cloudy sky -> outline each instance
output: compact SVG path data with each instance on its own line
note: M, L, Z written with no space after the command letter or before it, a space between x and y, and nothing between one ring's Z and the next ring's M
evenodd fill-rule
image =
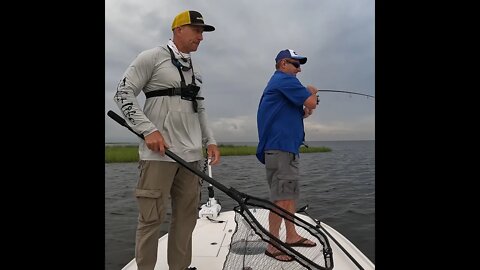
M105 0L105 112L112 110L119 113L119 109L113 101L117 83L122 77L124 71L139 52L166 43L172 36L171 23L176 14L188 9L200 11L206 23L216 27L215 32L204 32L204 39L196 52L192 53L193 63L201 68L203 81L203 93L211 126L218 142L257 142L256 115L258 104L264 88L274 71L275 57L280 50L290 48L309 59L297 76L304 85L311 84L320 89L332 89L358 92L375 96L375 6L373 0L299 0L295 1L273 0L237 0L233 1L217 0L174 1L160 0ZM355 95L320 92L320 102L314 114L305 120L306 141L359 140L375 140L375 99ZM105 142L136 142L138 138L106 116L105 121ZM141 93L138 98L142 106L145 98Z

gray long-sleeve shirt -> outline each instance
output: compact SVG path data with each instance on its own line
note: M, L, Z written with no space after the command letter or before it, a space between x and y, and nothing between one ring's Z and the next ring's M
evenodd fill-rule
M169 145L169 150L188 162L197 161L203 157L202 145L216 144L213 134L207 123L207 116L204 105L203 100L197 100L198 104L197 114L193 111L192 101L184 100L179 96L159 96L146 99L143 110L141 110L137 98L141 91L145 93L155 90L180 87L181 78L178 70L171 61L170 53L166 44L141 52L127 69L117 88L114 100L122 112L127 122L136 132L145 136L157 130L162 134L167 145ZM144 160L174 161L167 156L162 156L157 152L150 151L142 139L139 145L139 159ZM196 85L201 87L202 84L198 66L194 66ZM188 71L182 71L187 85L191 83L192 77L192 68ZM197 96L202 97L201 88Z

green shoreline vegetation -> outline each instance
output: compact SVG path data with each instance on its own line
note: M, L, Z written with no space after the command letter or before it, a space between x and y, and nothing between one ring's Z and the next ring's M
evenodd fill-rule
M138 162L138 145L120 145L116 146L110 145L105 145L105 163L133 162ZM236 156L251 155L255 155L256 151L256 146L232 145L221 144L218 146L222 157L223 156ZM327 147L314 147L311 146L307 148L302 146L300 149L300 153L330 152L332 150Z

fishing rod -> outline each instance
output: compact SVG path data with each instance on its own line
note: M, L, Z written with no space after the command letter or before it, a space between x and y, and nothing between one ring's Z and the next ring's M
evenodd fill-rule
M359 95L369 97L374 99L375 97L371 95L355 92L342 90L326 89L321 89L317 91L320 92L332 92L345 93Z

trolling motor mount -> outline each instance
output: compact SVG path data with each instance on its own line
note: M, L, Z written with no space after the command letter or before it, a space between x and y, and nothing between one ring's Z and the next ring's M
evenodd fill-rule
M209 198L207 202L201 206L199 213L199 218L210 219L215 219L219 215L221 208L219 201L217 201L214 197L214 192L213 187L211 184L208 186L208 190ZM205 165L208 169L208 173L209 177L212 177L211 167L210 164L210 158L208 158Z
M209 198L206 204L203 204L199 212L199 218L206 218L213 219L217 218L218 214L220 213L221 207L221 206L214 197L213 187L209 186L208 188L209 192Z

